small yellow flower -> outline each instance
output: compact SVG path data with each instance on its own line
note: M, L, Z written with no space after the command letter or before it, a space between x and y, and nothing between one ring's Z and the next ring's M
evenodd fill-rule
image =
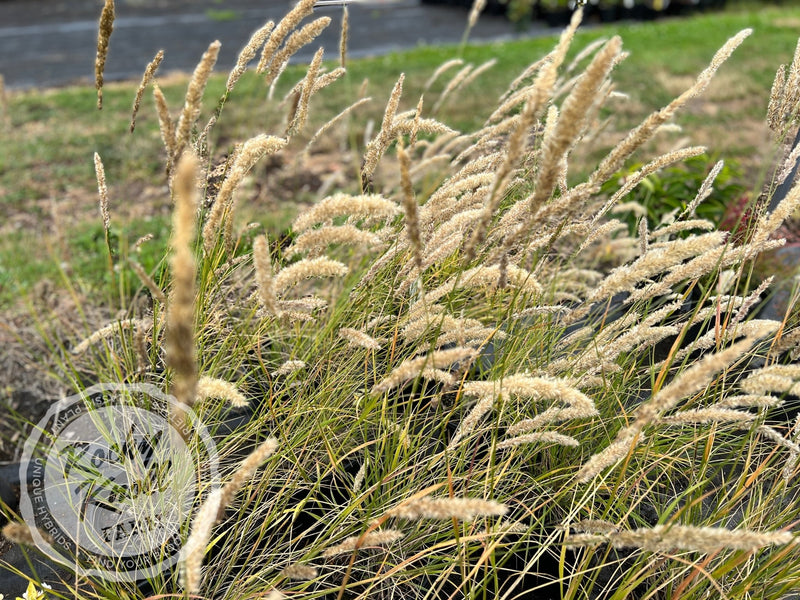
M40 584L42 588L41 590L38 590L33 582L29 582L27 589L23 594L21 598L17 596L17 600L45 600L46 596L44 589L52 589L52 587L44 583ZM4 596L0 593L0 600L3 600Z

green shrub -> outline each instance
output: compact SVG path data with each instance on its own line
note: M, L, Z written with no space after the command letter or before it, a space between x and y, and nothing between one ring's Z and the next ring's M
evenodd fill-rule
M631 233L635 233L639 219L637 205L646 211L649 226L654 226L671 219L685 210L695 197L720 158L703 155L690 158L677 165L671 166L648 176L622 200L630 204L632 210L622 213ZM735 162L724 160L721 168L713 181L713 192L696 209L697 216L710 221L718 226L728 219L728 214L732 208L738 206L748 190L743 181L741 170ZM603 186L603 192L610 195L618 191L629 177L643 167L644 163L636 163L619 172Z

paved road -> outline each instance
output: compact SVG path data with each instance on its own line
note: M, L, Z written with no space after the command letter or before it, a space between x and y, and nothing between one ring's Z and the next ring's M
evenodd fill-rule
M117 0L117 15L106 67L106 81L140 77L143 68L160 48L165 50L161 71L178 70L190 71L211 41L218 39L223 43L219 63L221 69L230 68L251 32L268 20L281 18L294 4L289 0ZM58 85L92 80L96 42L97 20L102 3L98 0L7 0L0 2L0 70L9 88ZM350 5L350 55L354 57L384 53L421 44L459 43L468 13L463 9L419 4L421 0L367 0ZM542 34L549 31L540 26L521 33L501 17L484 14L471 35L471 40L490 40ZM335 54L338 50L340 7L318 7L316 14L329 14L334 21L316 45L298 55L298 60L308 59L320 44Z

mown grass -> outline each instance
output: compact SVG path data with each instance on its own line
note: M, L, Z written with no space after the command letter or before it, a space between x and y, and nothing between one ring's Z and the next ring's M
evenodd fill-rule
M67 219L57 219L62 237L80 237L84 222L96 218L95 185L90 155L95 151L102 154L112 191L112 210L121 236L142 214L128 214L133 206L144 214L164 215L168 202L152 193L145 200L138 197L144 188L162 185L163 161L157 125L147 96L133 135L127 133L130 105L135 82L107 85L104 110L90 112L95 90L87 86L11 93L8 105L10 122L3 131L0 149L0 194L6 231L18 231L0 241L0 264L4 265L5 284L0 291L0 306L7 305L45 275L54 275L54 266L45 244L28 249L26 261L14 260L23 239L52 233L55 215L70 215ZM651 23L594 26L579 33L572 54L596 38L621 34L631 55L616 71L617 89L629 94L634 102L619 107L613 129L618 132L632 125L638 115L667 103L730 35L746 26L756 29L747 51L733 56L709 91L676 119L690 131L692 143L726 147L726 158L741 161L752 176L764 165L765 136L763 116L775 66L790 61L800 18L800 7L760 8L749 6L740 10ZM408 97L413 97L436 67L457 54L455 47L422 47L413 50L349 62L349 74L314 102L314 123L323 123L354 97L364 78L369 80L368 92L376 101L353 117L360 123L380 117L380 104L401 72L407 72ZM553 46L552 36L536 39L465 47L461 58L476 65L495 58L497 62L470 91L448 101L437 117L458 130L470 130L484 120L500 91L535 57L541 56ZM238 139L254 118L271 127L284 116L264 100L260 78L245 75L235 92L216 134L221 142ZM176 74L161 82L172 107L181 104L185 80ZM302 66L294 66L284 74L276 98L304 73ZM212 78L206 96L209 103L223 92L224 75ZM80 270L73 275L90 285L99 284L92 272ZM603 153L601 149L586 157L589 164Z

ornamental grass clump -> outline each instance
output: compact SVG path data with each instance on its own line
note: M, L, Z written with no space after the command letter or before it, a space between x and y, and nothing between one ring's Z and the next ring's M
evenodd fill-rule
M343 32L335 69L329 71L321 48L283 102L265 97L286 119L271 132L256 123L241 144L217 136L215 128L237 82L250 75L273 87L290 57L332 23L327 17L302 23L314 13L314 0L300 0L283 21L263 25L244 48L206 129L196 129L220 43L211 44L190 80L180 116L172 116L150 65L142 83L153 86L175 216L168 269L141 282L154 293L149 311L85 334L62 358L66 375L90 371L97 379L154 383L196 408L216 438L223 467L221 488L203 482L184 533L178 572L152 576L150 594L232 599L277 596L296 598L781 598L800 585L800 556L795 543L800 501L792 486L800 455L797 424L800 366L792 359L799 333L793 303L762 318L757 313L774 280L758 281L753 261L784 244L779 228L800 205L800 184L773 206L764 201L745 236L734 238L694 212L714 191L715 167L690 203L656 223L644 215L634 232L612 212L650 173L705 152L689 146L650 159L611 196L602 187L698 94L751 32L731 37L687 90L610 146L583 177L570 169L575 152L591 149L608 99L618 102L613 73L626 55L621 37L591 44L567 65L583 10L579 8L553 51L513 80L478 130L459 132L447 125L447 108L467 82L492 68L449 60L431 75L407 73L375 97L388 98L371 137L356 108L369 101L354 86L351 104L326 124L315 121L314 98L346 77L344 51L354 29ZM302 168L312 149L346 118L359 134L350 138L361 160L342 170L352 176L300 211L281 240L243 223L237 192L249 179L270 177L260 161L281 157ZM779 69L768 115L778 149L797 129L797 98L785 95L799 68ZM74 591L94 597L135 597L139 589L90 577L76 580ZM206 184L210 168L224 154L229 165L218 188ZM254 74L246 68L260 54Z

